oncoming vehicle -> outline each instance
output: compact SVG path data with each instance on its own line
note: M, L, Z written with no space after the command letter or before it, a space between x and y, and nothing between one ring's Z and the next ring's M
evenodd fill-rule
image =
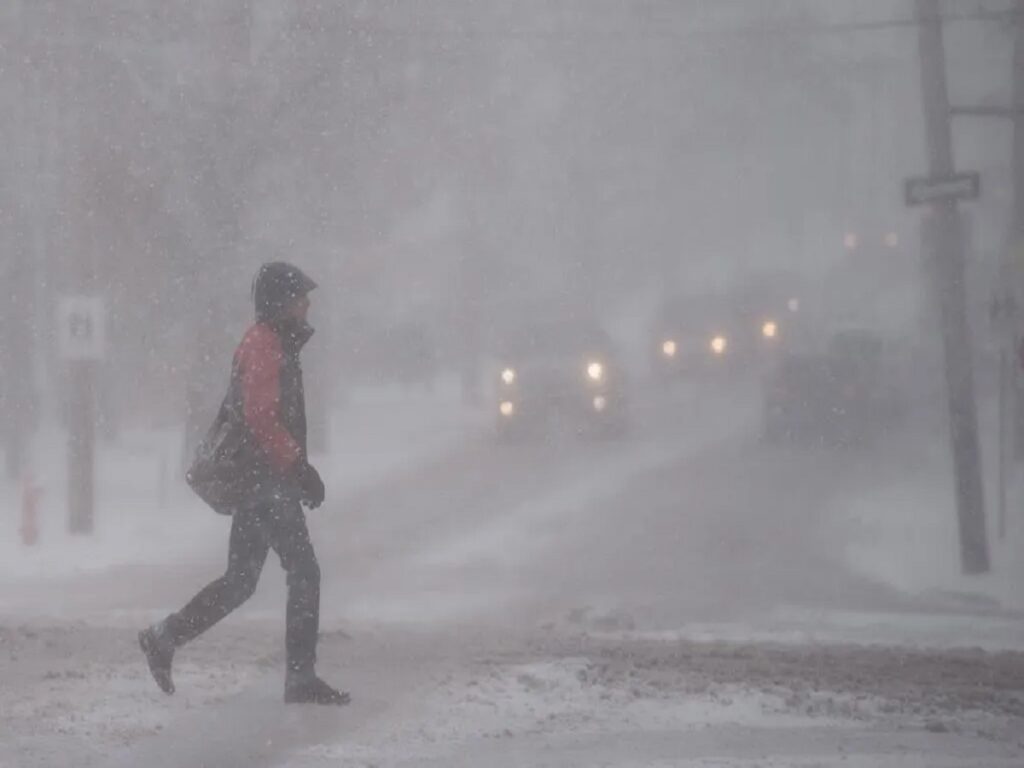
M674 297L664 303L655 322L652 353L652 367L656 380L664 385L725 369L735 358L734 318L725 310L722 301L704 296Z
M799 307L796 298L789 302L790 312L766 300L754 301L751 296L730 295L678 297L664 304L657 318L653 335L652 364L655 379L663 384L720 374L743 375L757 371L762 363L774 357L785 338L791 314Z
M771 441L784 439L821 442L832 444L859 444L880 433L899 418L904 411L901 391L887 356L885 343L878 333L864 328L840 331L832 336L824 354L786 354L766 382L764 397L764 436Z
M610 339L596 324L552 321L535 323L510 333L501 353L496 385L496 412L498 435L507 438L535 434L550 428L567 428L579 435L617 437L626 431L628 421L625 374L614 353Z
M735 298L740 338L747 349L752 360L762 365L775 361L794 341L800 333L800 313L801 309L800 294L796 289L796 281L792 279L785 280L764 276L756 280L752 280L738 290Z

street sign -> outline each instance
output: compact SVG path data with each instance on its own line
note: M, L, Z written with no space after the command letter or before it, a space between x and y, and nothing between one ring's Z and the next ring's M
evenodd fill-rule
M69 295L59 297L57 311L58 343L60 356L66 360L98 360L104 358L106 343L105 316L104 300L100 297L77 295Z
M906 179L904 183L905 201L907 206L923 205L940 200L965 200L976 199L980 193L980 174L976 172L967 172L946 177L934 178L918 177Z

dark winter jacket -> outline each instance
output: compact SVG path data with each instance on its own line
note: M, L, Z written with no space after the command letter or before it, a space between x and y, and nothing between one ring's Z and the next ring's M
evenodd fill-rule
M258 322L246 332L234 355L229 387L216 419L198 449L193 463L187 474L189 485L216 511L229 515L239 507L255 504L274 496L297 493L297 470L306 460L306 414L299 353L314 331L307 323L290 320L280 320L275 322Z

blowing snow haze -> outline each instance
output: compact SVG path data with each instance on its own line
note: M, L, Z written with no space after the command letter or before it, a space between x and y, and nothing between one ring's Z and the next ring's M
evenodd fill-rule
M0 758L0 766L657 766L839 765L1015 766L1024 762L1024 259L1024 2L917 0L625 0L218 2L7 0L0 8Z

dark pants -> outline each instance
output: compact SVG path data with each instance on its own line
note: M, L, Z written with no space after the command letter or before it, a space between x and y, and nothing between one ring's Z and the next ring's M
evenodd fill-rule
M286 644L288 671L304 674L312 672L315 663L319 621L320 572L301 505L297 501L281 500L274 503L234 513L230 536L228 566L225 574L204 588L179 612L168 617L164 628L175 646L183 645L207 630L248 599L254 591L270 548L276 552L287 575L288 594L286 618Z

